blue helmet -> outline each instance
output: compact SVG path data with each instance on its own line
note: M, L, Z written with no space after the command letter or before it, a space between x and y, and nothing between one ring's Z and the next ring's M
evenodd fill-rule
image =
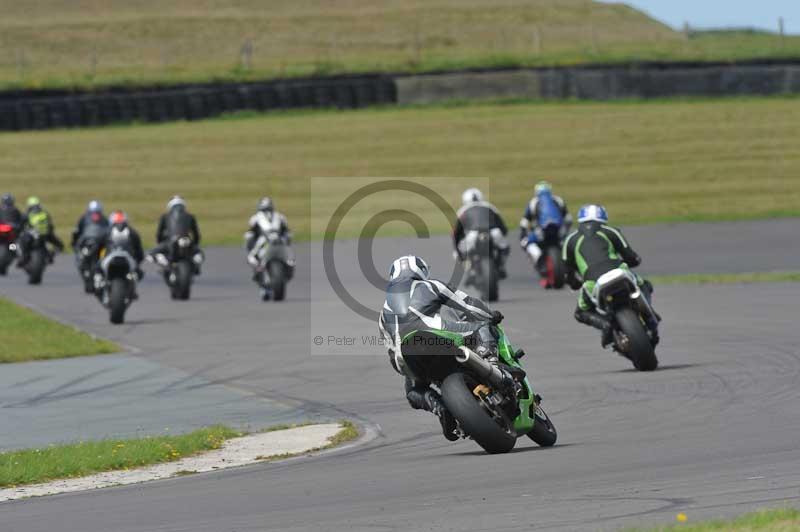
M581 223L593 221L600 222L608 222L608 214L604 207L598 205L590 204L582 206L578 212L578 222Z

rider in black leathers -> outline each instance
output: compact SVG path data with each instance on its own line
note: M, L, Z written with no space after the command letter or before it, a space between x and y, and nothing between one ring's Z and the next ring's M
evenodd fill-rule
M496 259L499 278L506 278L505 264L511 249L506 239L508 229L496 207L484 199L482 194L478 189L472 188L465 191L462 197L462 206L457 213L457 218L453 233L453 238L456 254L459 260L464 261L471 247L474 243L474 236L480 231L488 231L491 236L497 255Z
M126 214L122 211L113 211L109 217L110 226L103 241L102 246L109 253L116 249L123 249L133 258L136 264L135 271L139 280L144 277L144 273L140 266L145 257L139 233L130 225ZM133 299L138 298L134 284L134 288Z
M196 219L193 215L186 210L186 202L179 196L175 196L167 203L167 211L160 217L156 233L157 246L150 251L149 255L167 254L172 237L188 235L192 240L193 254L196 259L192 261L195 275L199 275L203 257L199 247L201 237Z
M82 244L85 238L96 238L102 240L109 227L109 222L103 212L103 207L101 203L95 199L89 202L86 210L77 221L76 226L71 235L71 246L75 249L79 248Z
M145 257L139 233L130 224L126 214L121 211L113 211L110 217L110 227L104 242L104 248L109 249L116 247L122 247L133 257L137 264L137 272L140 278L144 275L138 267Z
M0 223L4 223L13 226L15 234L19 235L19 233L23 223L23 216L20 210L16 206L14 196L9 193L4 193L0 199Z
M97 200L93 200L88 204L86 212L79 219L71 236L71 246L75 252L75 257L76 263L80 261L80 249L89 241L94 241L95 245L91 251L93 255L93 260L97 261L99 251L107 235L109 228L109 222L103 213L103 208L101 203Z
M409 332L416 330L443 330L460 333L475 347L474 351L479 355L490 360L497 360L497 330L494 326L502 321L503 315L498 311L492 311L484 302L461 291L451 289L443 282L429 278L429 268L423 259L413 256L404 256L395 260L391 268L386 298L379 320L379 329L387 345L390 362L395 370L402 374L396 359L396 350L400 348L400 339ZM407 399L412 408L430 411L439 417L445 437L452 441L458 439L455 421L444 406L438 393L430 387L430 383L414 380L406 376L405 390ZM450 307L460 319L453 319L441 314L442 307Z

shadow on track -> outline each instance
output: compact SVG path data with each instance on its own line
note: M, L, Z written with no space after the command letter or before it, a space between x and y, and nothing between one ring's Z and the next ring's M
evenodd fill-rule
M562 444L557 444L550 448L533 445L522 447L516 447L508 453L504 454L515 454L540 451L547 451L549 450L580 445L576 443L566 443ZM491 455L480 449L476 449L478 450L451 454L451 456L503 456L503 454L495 455Z

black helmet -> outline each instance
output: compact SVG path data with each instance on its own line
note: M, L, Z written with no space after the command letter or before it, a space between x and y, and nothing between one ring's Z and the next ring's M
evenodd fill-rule
M14 205L15 201L15 200L14 196L10 193L4 193L0 199L0 203L5 206L10 207Z

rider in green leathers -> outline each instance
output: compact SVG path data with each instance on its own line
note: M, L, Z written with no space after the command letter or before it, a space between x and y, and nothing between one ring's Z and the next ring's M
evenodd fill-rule
M628 270L641 264L641 258L630 246L620 230L607 224L608 220L607 211L600 205L585 205L578 213L579 228L566 237L562 250L562 257L567 269L567 283L574 289L579 289L578 302L575 312L575 320L603 331L602 344L604 348L613 342L612 324L609 318L597 312L592 296L596 281L604 274L616 268ZM641 290L649 300L652 294L652 284L633 273Z

